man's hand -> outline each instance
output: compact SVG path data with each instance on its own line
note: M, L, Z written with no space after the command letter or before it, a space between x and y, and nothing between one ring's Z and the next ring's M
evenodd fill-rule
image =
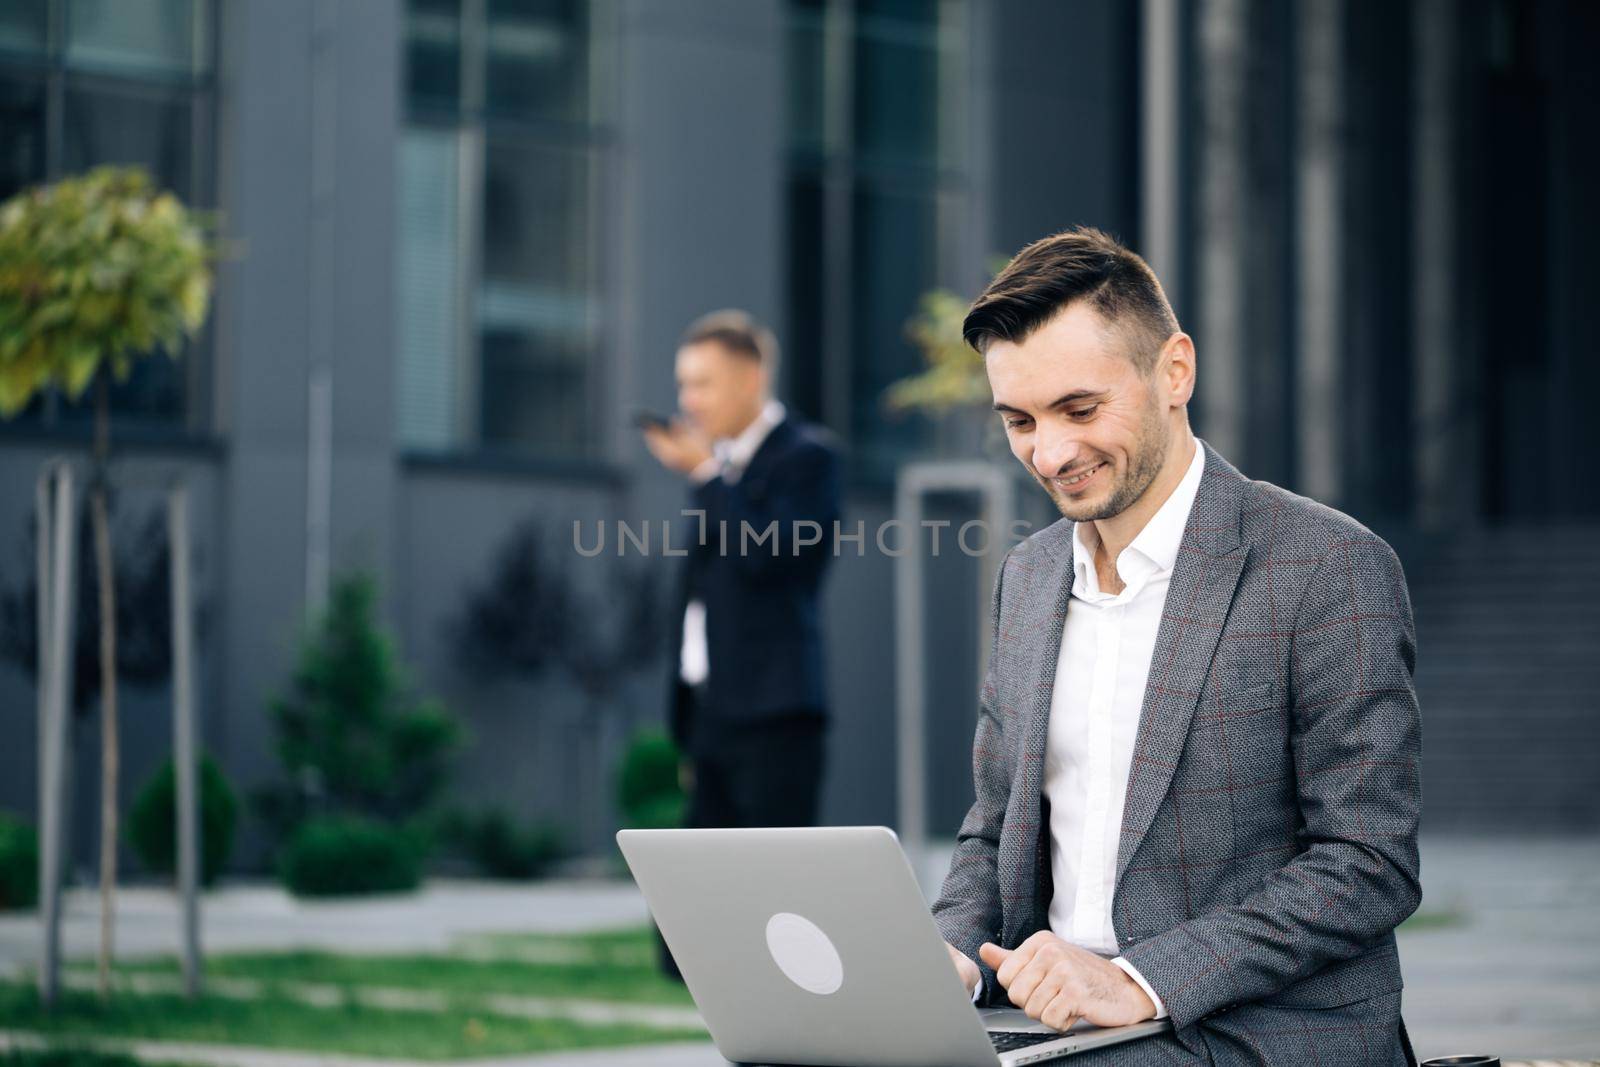
M981 960L995 970L999 984L1008 991L1010 1001L1031 1017L1058 1031L1065 1031L1081 1018L1096 1026L1123 1026L1154 1018L1157 1009L1152 1001L1128 974L1106 959L1066 942L1049 931L1038 931L1012 951L987 942L978 949Z
M967 956L959 951L952 945L946 942L947 947L953 963L965 989L972 990L981 980L981 973L977 965Z
M644 442L649 450L664 467L687 475L713 456L710 440L696 428L680 418L675 418L668 427L648 426L643 430Z

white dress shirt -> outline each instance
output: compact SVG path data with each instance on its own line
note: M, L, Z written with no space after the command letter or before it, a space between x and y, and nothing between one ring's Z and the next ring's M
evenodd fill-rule
M1073 536L1074 576L1052 693L1043 790L1050 803L1051 867L1054 891L1048 913L1050 929L1062 939L1103 956L1115 956L1119 948L1111 919L1125 797L1148 677L1172 572L1204 468L1203 447L1194 441L1192 459L1179 485L1114 562L1124 589L1115 595L1101 590L1094 559L1099 537L1092 522L1076 523ZM1112 960L1136 981L1156 1005L1158 1018L1165 1017L1165 1006L1136 969L1120 958Z
M720 475L728 484L734 484L772 430L786 418L786 408L778 400L769 400L749 425L734 438L717 440L713 445L713 455L694 469L689 476L694 484L701 485ZM683 638L680 650L680 678L686 685L699 685L709 676L709 659L705 623L705 610L703 602L692 599L686 606L683 625Z

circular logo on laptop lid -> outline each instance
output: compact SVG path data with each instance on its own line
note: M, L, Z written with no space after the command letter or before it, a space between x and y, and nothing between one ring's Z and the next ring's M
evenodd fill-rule
M766 940L770 955L784 975L796 985L813 994L830 995L842 986L843 970L841 957L831 940L817 925L804 917L794 913L780 912L770 918L766 927Z

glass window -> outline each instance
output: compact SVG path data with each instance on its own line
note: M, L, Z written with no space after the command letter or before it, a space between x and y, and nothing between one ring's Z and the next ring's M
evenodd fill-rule
M48 0L6 0L5 4L0 4L0 50L27 53L44 53L47 44L48 14Z
M546 333L498 317L483 323L481 345L484 380L494 384L481 392L482 439L485 452L531 452L544 455L571 455L574 442L584 440L591 417L584 400L588 346L580 336Z
M483 269L478 305L483 357L482 441L487 445L530 445L542 451L565 451L584 438L589 414L585 370L591 348L593 312L591 303L593 242L589 220L589 158L586 152L492 139L488 146L484 196Z
M535 140L491 135L486 156L483 273L486 286L509 285L530 293L548 294L536 302L564 322L574 322L586 302L593 254L588 211L589 161L586 151L547 145Z
M135 95L73 87L65 93L63 167L67 173L79 173L99 164L135 164L145 168L159 187L169 188L188 203L193 201L191 105L186 94L175 97L159 95ZM159 356L137 361L127 381L113 388L114 411L141 421L181 422L185 408L186 368L182 362ZM89 404L63 407L64 422L91 418ZM195 355L193 344L183 358Z
M447 449L459 439L462 425L462 369L456 355L460 338L461 253L458 230L461 207L459 184L461 136L454 130L411 129L401 139L396 268L398 305L399 417L404 443L415 448Z
M888 414L882 398L890 383L921 368L921 355L905 332L922 296L941 282L948 206L958 205L965 190L960 137L964 0L789 0L788 13L789 150L786 387L798 410L825 422L848 440L855 471L877 481L892 476L895 465L916 455L927 431L926 419Z
M209 68L207 6L194 0L68 0L66 24L66 61L70 66L151 75L187 75L201 73Z
M47 173L46 142L46 94L43 76L13 76L0 71L0 130L5 132L0 139L0 201L4 201L24 189L45 180ZM48 397L36 396L27 409L12 417L14 422L38 425L46 416L51 405Z
M887 414L882 400L891 382L921 370L921 355L906 335L906 325L923 293L937 285L937 202L930 193L913 189L859 187L854 193L852 265L853 289L851 344L851 439L863 443L861 461L875 474L891 476L895 463L914 458L924 426L920 416Z
M38 183L46 175L46 100L43 79L37 78L0 76L0 129L6 132L0 140L0 200L6 199L27 186Z
M408 31L410 131L402 148L400 203L401 367L399 433L403 447L434 451L462 450L573 457L586 455L595 440L592 415L599 289L594 193L599 165L598 131L590 120L594 3L577 0L491 0L463 7L438 0L411 0ZM449 77L457 77L457 92L450 96Z
M588 39L586 29L588 4L575 0L489 0L488 11L486 71L486 99L488 111L496 116L583 121L587 116Z
M825 75L830 21L826 4L820 0L797 1L792 7L786 41L789 84L788 99L789 140L794 152L821 154L827 146L828 108L827 82Z
M126 164L144 166L158 186L170 189L187 202L192 202L195 184L192 169L192 105L187 95L148 94L73 87L66 90L64 113L63 169L73 174L101 164Z
M801 172L790 176L787 209L788 251L788 336L781 365L785 376L786 401L804 416L815 421L827 420L824 373L820 354L825 351L826 300L825 196L822 181L814 174Z
M461 97L461 0L413 0L406 24L406 81L408 98L414 110L437 110L453 113L459 109Z
M209 160L214 82L211 67L214 0L8 0L0 5L0 163L0 200L27 186L81 173L101 163L143 166L159 187L170 189L190 205L204 208L213 204ZM112 408L118 423L167 428L204 425L190 401L193 381L202 380L213 342L210 330L202 330L175 361L158 352L136 362L129 380L112 388ZM59 397L47 396L25 417L44 425L78 425L92 418L90 404L64 404Z
M930 163L938 158L938 119L941 100L938 7L936 0L926 2L864 5L857 17L854 62L854 107L855 147L859 153L889 161Z

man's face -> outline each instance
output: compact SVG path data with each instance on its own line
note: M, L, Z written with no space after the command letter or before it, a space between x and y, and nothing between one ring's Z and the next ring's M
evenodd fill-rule
M1173 410L1188 400L1181 374L1175 394L1173 377L1162 364L1146 378L1125 353L1131 336L1112 329L1093 307L1081 301L1069 305L1020 343L993 341L986 355L986 365L996 407L1004 420L1011 451L1051 497L1062 515L1074 521L1105 520L1126 510L1145 492L1161 470L1174 433Z
M719 341L706 341L683 346L677 353L675 368L679 409L705 433L714 438L734 437L743 430L759 411L765 396L766 373L759 361L730 351Z

